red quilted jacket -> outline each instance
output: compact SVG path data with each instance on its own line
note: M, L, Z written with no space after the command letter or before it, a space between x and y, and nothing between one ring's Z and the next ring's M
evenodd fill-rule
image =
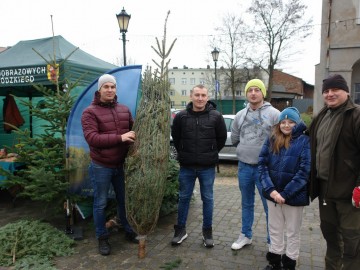
M133 125L133 120L129 107L116 103L116 96L113 103L104 103L100 102L98 92L96 92L92 104L84 110L81 120L84 136L90 148L90 156L93 162L106 167L115 168L122 166L128 151L129 143L121 141L121 137L120 135L130 131Z

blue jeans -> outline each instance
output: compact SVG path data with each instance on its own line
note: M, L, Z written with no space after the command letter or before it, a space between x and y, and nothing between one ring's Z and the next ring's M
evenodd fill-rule
M214 205L213 192L213 188L215 177L215 167L208 168L204 169L194 169L182 167L181 166L179 174L179 192L178 215L178 226L182 227L186 227L186 223L187 219L190 202L195 184L196 178L198 178L200 186L201 199L203 203L203 228L207 229L212 227L213 209Z
M254 219L255 192L255 184L257 188L260 195L265 212L266 216L267 232L267 242L270 243L270 239L268 231L268 209L266 199L262 195L262 187L258 171L258 165L253 165L247 164L239 161L238 166L238 176L239 186L241 194L242 210L242 229L241 231L247 238L252 239L252 227Z
M110 186L112 184L115 194L117 202L117 213L120 220L126 232L132 232L132 229L128 222L126 217L125 202L125 193L124 172L123 168L108 168L97 164L91 161L89 168L89 176L94 189L93 212L94 223L96 231L96 238L109 236L109 232L107 230L105 226L106 220L106 216L105 209L107 205Z

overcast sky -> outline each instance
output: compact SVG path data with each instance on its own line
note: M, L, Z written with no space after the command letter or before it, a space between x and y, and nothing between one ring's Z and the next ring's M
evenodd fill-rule
M167 26L167 36L168 47L175 38L178 39L170 55L171 60L170 67L181 67L185 65L190 68L205 68L208 64L213 67L209 42L216 39L214 29L221 24L222 19L228 12L237 12L242 13L251 0L182 0L180 5L178 1L164 0L102 0L65 0L59 1L37 0L0 0L0 47L12 46L22 40L30 40L52 36L52 20L55 35L61 35L70 42L81 49L105 61L118 65L122 64L122 43L116 16L124 7L126 11L131 17L128 30L126 48L128 64L141 64L144 68L148 64L152 64L152 59L158 59L150 46L155 46L155 36L161 40L167 11L171 11ZM314 83L314 66L319 62L320 36L321 0L303 0L309 7L309 14L314 20L314 34L303 43L298 45L302 53L291 62L285 63L277 67L310 83Z

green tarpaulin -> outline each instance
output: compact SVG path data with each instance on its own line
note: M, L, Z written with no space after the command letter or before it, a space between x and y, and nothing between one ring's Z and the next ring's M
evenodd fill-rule
M55 83L51 80L52 76L51 67L47 61L52 64L56 55L56 64L61 64L59 71L59 83L65 79L69 82L78 82L78 86L72 92L79 94L102 74L118 67L93 56L85 52L69 42L61 36L55 36L41 39L21 41L4 51L0 52L0 96L4 97L8 94L12 94L17 97L26 98L31 98L35 107L41 100L41 94L34 88L34 84L40 84L55 90ZM35 135L42 133L41 124L36 118L32 119L29 114L28 108L25 108L17 102L21 115L25 120L25 124L20 128L29 128ZM13 133L9 134L5 133L3 126L4 121L3 116L3 107L4 103L1 99L0 104L0 148L7 146L11 146L17 141Z
M41 39L21 41L12 47L0 53L0 95L5 95L9 92L17 96L23 96L27 97L30 95L35 96L39 95L32 86L34 84L39 84L51 86L55 84L51 81L51 67L43 58L52 64L55 56L56 63L59 64L66 60L60 67L59 72L59 81L61 82L65 78L70 81L74 82L80 78L80 85L87 86L101 74L109 70L118 67L93 56L81 50L66 40L61 36L55 36Z

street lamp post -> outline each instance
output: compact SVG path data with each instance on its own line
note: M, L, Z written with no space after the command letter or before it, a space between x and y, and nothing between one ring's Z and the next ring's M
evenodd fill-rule
M219 50L215 47L213 51L211 52L212 56L215 66L215 100L217 104L217 93L219 89L218 90L219 86L217 85L219 85L217 81L217 63L219 55Z
M124 66L126 66L126 34L128 27L129 21L131 17L131 15L127 14L124 7L120 13L116 15L118 22L120 30L120 33L122 33L123 49Z

